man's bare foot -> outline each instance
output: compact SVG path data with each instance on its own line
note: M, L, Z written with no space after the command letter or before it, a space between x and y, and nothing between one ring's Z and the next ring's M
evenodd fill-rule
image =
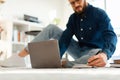
M0 32L4 31L3 30L3 29L0 25Z
M61 62L62 68L66 68L66 66L68 59L64 58L61 60Z
M18 54L20 57L24 57L28 55L28 53L26 49L24 49Z

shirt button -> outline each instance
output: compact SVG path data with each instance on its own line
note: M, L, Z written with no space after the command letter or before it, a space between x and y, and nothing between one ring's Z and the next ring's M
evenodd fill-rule
M79 29L82 31L83 31L83 28Z
M82 40L85 38L81 37L81 41Z
M80 20L83 21L83 19Z
M89 30L92 30L91 26L90 28L89 26Z

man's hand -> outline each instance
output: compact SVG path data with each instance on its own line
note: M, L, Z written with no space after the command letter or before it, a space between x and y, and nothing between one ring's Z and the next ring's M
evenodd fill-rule
M88 59L88 65L98 67L104 67L106 65L107 61L107 57L105 53L101 52L98 54L93 56Z

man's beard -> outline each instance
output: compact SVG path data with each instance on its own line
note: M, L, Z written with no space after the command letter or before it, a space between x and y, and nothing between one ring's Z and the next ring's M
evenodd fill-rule
M84 4L82 11L77 12L75 11L76 14L79 15L83 14L87 6L85 1Z
M84 8L82 11L76 12L75 10L75 14L80 15L84 13Z

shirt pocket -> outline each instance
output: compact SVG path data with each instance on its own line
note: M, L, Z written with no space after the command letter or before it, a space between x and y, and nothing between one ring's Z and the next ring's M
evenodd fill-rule
M84 32L83 36L84 34L84 39L88 41L92 40L95 36L96 38L96 28L93 26L88 26L84 28Z

